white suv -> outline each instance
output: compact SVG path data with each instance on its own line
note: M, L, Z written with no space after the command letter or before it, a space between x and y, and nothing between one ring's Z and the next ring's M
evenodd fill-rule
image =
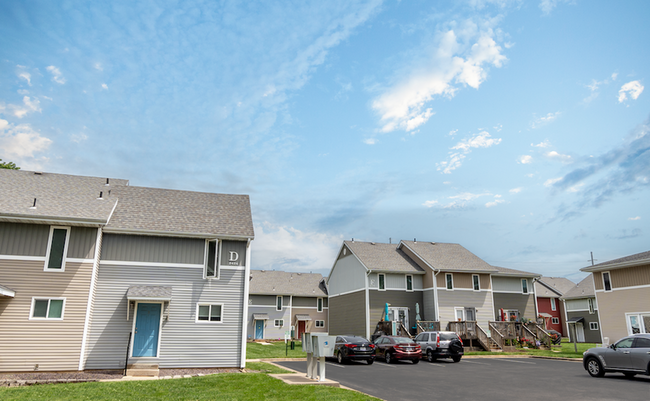
M457 333L446 331L432 331L419 333L414 341L421 346L422 351L422 355L426 357L429 362L433 362L439 358L450 358L455 362L459 362L464 354L464 348L461 340Z

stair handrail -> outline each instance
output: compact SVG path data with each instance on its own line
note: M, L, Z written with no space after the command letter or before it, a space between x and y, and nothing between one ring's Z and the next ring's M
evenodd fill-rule
M495 343L502 351L505 345L504 335L496 328L496 326L491 323L489 323L490 331L492 335L492 337L491 337ZM496 333L496 338L495 336Z
M490 338L484 330L477 322L473 322L476 329L477 337L479 341L487 351L489 351L491 347L490 346Z

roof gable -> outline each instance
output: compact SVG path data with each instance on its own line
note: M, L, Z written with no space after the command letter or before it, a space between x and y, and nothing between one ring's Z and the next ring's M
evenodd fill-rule
M302 273L278 271L258 270L250 270L250 276L249 293L253 295L288 295L310 297L326 297L327 293L322 274L312 273Z
M461 271L474 272L498 273L498 269L490 265L478 257L459 244L447 243L404 241L400 241L400 246L406 246L411 250L425 263L437 270L463 272Z
M344 241L344 245L353 253L366 268L373 271L403 273L410 273L423 274L424 270L400 249L398 249L396 244L390 244L369 242L349 241Z
M567 299L576 298L582 298L595 297L595 290L592 275L588 275L588 276L573 287L564 293L563 298Z

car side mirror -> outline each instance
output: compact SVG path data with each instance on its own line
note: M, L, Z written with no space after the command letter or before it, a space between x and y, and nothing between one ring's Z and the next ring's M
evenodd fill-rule
M615 344L611 344L610 347L612 350L616 350L616 348Z

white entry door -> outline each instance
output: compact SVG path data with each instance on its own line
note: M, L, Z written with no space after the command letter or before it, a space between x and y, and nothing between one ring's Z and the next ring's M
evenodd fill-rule
M389 307L389 321L398 321L402 323L407 330L409 329L409 307Z

